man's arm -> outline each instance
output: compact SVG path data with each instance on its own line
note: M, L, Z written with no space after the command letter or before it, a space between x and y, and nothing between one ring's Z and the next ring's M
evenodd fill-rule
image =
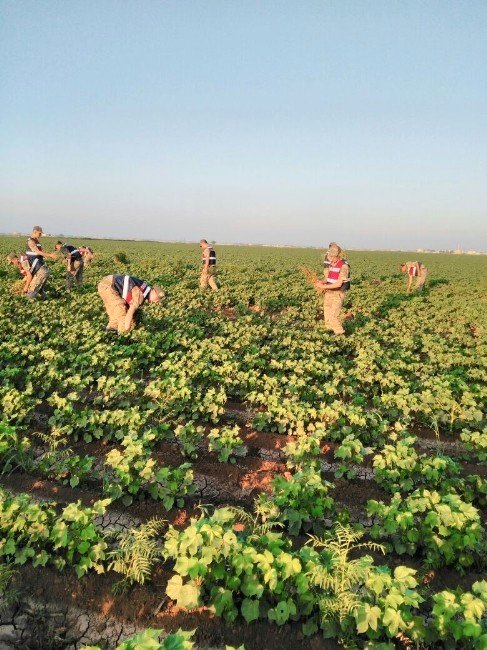
M138 308L131 304L126 314L124 321L121 324L119 320L118 331L120 333L124 333L130 331L131 327L132 327L134 315L137 309Z
M72 269L72 265L73 259L72 261L71 253L67 252L66 259L67 271L70 273L74 274L73 267Z
M209 267L210 257L209 249L207 248L203 251L204 265L204 269L207 270L208 270Z
M57 255L54 253L50 253L43 250L38 249L34 241L30 238L28 240L28 246L30 251L36 253L36 255L42 256L43 257L47 257L54 260L57 259Z
M132 288L132 299L128 310L121 328L119 323L118 332L122 333L130 331L133 324L133 319L136 311L142 304L144 300L142 291L137 287Z
M27 293L28 292L28 288L33 277L29 270L28 270L23 278L24 283L23 292L23 293Z
M349 272L347 264L343 264L340 270L339 276L337 280L333 283L327 283L326 279L319 281L314 285L319 289L324 291L329 290L338 289L342 287L343 283L347 281L349 277Z
M327 283L326 280L318 281L316 282L315 286L320 289L324 291L325 290L335 289L340 288L343 284L344 280L343 279L339 277L336 282L332 283Z

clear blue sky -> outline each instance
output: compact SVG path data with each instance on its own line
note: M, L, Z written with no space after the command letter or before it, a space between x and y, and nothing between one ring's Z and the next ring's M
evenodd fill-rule
M335 239L347 247L446 247L487 248L487 1L446 1L178 0L1 0L0 15L0 231L25 231L38 221L47 231L81 235L254 242L320 245Z

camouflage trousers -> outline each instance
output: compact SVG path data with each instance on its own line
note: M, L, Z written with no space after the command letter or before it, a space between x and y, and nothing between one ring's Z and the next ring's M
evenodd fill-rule
M84 262L82 259L73 261L70 265L70 270L67 271L66 278L66 285L67 289L72 289L74 282L78 287L82 287L83 278Z
M327 290L324 295L324 317L325 327L331 330L336 334L343 334L344 330L340 318L340 313L345 297L345 292L341 290Z
M424 267L422 267L418 276L415 288L416 291L422 291L423 288L427 277L427 269Z
M125 319L128 307L125 301L112 286L113 276L107 276L102 279L98 285L98 293L104 304L109 320L107 328L119 331L124 331Z
M33 299L37 296L42 293L47 280L50 274L48 267L44 263L37 271L30 281L26 294L26 298Z
M214 266L209 266L207 269L203 268L200 275L200 288L206 289L209 285L212 290L217 291L218 287L216 283L215 278L217 274L216 267Z

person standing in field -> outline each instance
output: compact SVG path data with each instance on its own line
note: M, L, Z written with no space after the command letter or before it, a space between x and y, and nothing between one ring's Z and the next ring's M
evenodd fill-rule
M159 303L164 296L163 288L157 286L151 287L144 281L138 278L126 275L116 275L105 276L98 285L98 292L104 304L109 320L106 330L122 333L130 331L134 325L134 314L146 301L150 303Z
M82 286L84 263L82 255L79 249L69 244L63 243L58 240L55 244L55 249L61 253L65 257L67 265L66 284L67 289L70 290L75 282L78 287Z
M38 295L43 293L44 287L50 272L45 262L45 257L56 260L58 256L54 253L49 253L44 251L40 243L40 239L44 233L40 226L34 226L31 236L27 239L27 246L25 254L28 262L30 278L26 288L26 298L33 299Z
M202 262L203 266L200 277L200 288L205 289L209 285L212 290L217 292L218 288L215 278L217 273L216 266L216 253L212 245L209 244L205 238L200 241L200 247L202 250Z
M413 282L413 278L416 277L417 279L415 287L415 291L420 291L423 289L427 275L427 269L422 262L415 261L411 262L403 262L399 267L401 272L407 273L408 277L407 293L411 293Z
M350 289L350 266L347 260L342 257L342 250L340 246L334 242L331 242L325 258L325 274L323 280L318 280L313 284L318 290L324 292L324 320L326 328L331 330L337 335L343 335L345 332L340 319L340 313L344 300L346 291Z

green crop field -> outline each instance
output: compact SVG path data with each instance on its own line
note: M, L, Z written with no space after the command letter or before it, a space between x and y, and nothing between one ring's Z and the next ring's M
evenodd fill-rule
M30 620L18 647L49 648L116 647L126 636L141 634L122 648L173 648L243 646L248 650L351 647L366 648L487 648L484 521L487 510L486 335L487 313L487 257L420 253L430 275L424 292L406 294L406 277L397 270L400 262L419 255L390 252L349 252L353 283L344 307L346 337L335 337L323 327L322 302L301 272L303 265L321 274L320 250L217 245L220 292L199 290L200 253L196 244L71 240L92 246L96 254L80 290L64 290L64 261L51 262L45 299L31 302L11 290L20 274L4 260L9 251L23 252L25 238L0 237L0 588L3 594L2 625L17 630L20 615ZM136 329L126 336L104 331L108 320L96 288L102 276L125 272L164 286L166 299L141 308ZM144 629L161 629L172 634L160 645ZM54 239L43 238L44 249L53 251ZM61 602L64 620L54 612Z

